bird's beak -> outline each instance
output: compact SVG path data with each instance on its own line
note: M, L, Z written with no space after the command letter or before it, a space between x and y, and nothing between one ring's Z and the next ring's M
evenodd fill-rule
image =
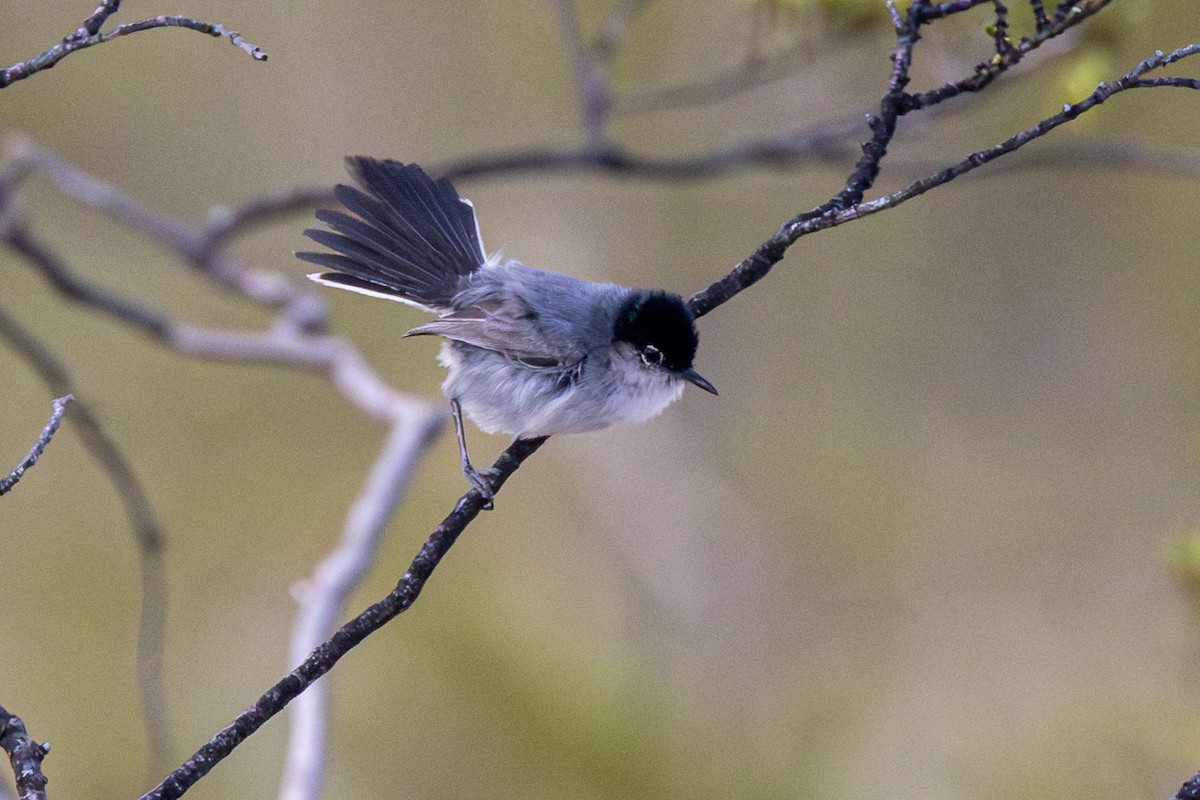
M702 389L715 395L718 394L717 389L708 381L704 378L693 368L689 368L681 373L681 377Z

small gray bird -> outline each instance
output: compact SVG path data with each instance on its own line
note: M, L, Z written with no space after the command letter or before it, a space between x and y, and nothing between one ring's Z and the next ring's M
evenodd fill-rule
M326 285L412 305L438 315L437 319L409 330L404 336L437 335L445 339L439 359L449 372L441 388L451 401L464 476L489 501L493 495L489 479L469 463L462 420L463 411L486 433L504 432L523 438L596 430L620 421L640 422L656 415L681 396L685 380L715 395L717 390L692 368L699 338L691 314L680 295L586 281L485 255L473 207L445 178L434 181L418 165L359 156L347 158L348 170L360 188L338 184L334 195L351 214L329 209L318 210L315 217L333 230L307 229L304 235L336 252L298 252L296 257L331 271L309 274L310 279Z

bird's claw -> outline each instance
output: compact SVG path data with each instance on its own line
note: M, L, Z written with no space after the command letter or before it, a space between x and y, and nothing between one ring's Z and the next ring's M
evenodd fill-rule
M474 490L480 494L485 502L482 510L492 510L494 506L493 500L495 495L495 491L492 485L492 479L498 476L498 471L493 468L480 470L468 465L463 468L464 475Z

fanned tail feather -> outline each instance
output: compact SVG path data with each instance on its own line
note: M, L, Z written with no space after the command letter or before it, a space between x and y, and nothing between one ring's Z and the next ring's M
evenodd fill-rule
M297 258L332 271L314 274L309 277L332 286L431 308L446 308L462 286L464 278L487 262L471 202L460 197L448 179L432 180L418 165L354 155L347 158L348 170L361 188L338 184L334 195L351 214L324 208L315 215L332 230L308 229L304 235L335 252L297 252Z

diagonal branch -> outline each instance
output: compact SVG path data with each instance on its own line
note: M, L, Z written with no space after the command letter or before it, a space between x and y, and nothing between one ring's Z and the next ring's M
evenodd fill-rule
M135 23L126 23L102 34L101 27L120 8L121 0L103 0L78 29L42 54L0 70L0 90L5 88L38 72L48 70L70 55L84 49L112 41L116 38L155 28L183 28L218 37L223 36L256 61L266 61L266 53L240 36L237 31L228 30L226 26L189 17L167 16L152 17Z
M633 151L618 143L610 142L599 148L586 146L531 148L462 158L439 167L434 171L453 179L482 177L498 174L510 175L536 171L543 174L570 171L589 170L652 180L685 181L703 180L753 167L775 168L808 162L841 163L852 148L852 137L861 127L861 115L856 114L842 119L718 146L710 150L692 155L669 157L650 155Z
M220 246L228 240L217 225L193 226L150 208L114 186L91 175L28 138L18 136L8 147L9 162L0 176L0 209L9 205L21 182L32 172L43 174L63 194L125 226L141 233L208 279L255 302L274 308L285 308L291 325L319 330L325 323L324 307L315 293L298 289L295 283L274 274L253 270L236 258L223 254ZM259 220L267 216L258 211Z
M41 769L41 763L49 751L49 745L38 743L28 736L24 723L20 718L0 707L0 748L8 753L14 773L17 790L20 800L46 800L45 786L48 781Z
M0 71L0 89L39 72L50 69L74 52L111 41L116 38L149 29L175 27L189 29L215 37L225 37L234 45L258 61L266 61L268 56L262 49L247 42L235 31L228 30L221 24L207 22L183 16L159 16L121 25L105 33L100 33L100 27L119 8L120 0L105 0L80 28L43 53L28 60L16 63Z
M898 118L913 109L906 89L913 52L921 26L932 19L978 6L995 0L963 0L938 4L914 0L904 21L896 14L898 39L888 89L872 122L872 137L842 190L820 207L794 218L729 275L693 297L690 305L699 317L764 276L798 237L855 219L902 202L1022 146L1126 88L1166 85L1195 87L1186 79L1142 78L1140 72L1119 88L1111 89L1104 97L1065 108L1061 120L1040 131L1037 126L1012 139L1027 138L977 153L959 164L892 195L864 204L863 197L873 185L894 134ZM314 334L322 314L289 319L282 310L280 324L263 333L212 331L169 321L159 326L156 314L140 315L138 308L113 302L109 295L46 265L57 258L18 225L10 228L9 245L20 251L59 286L78 298L138 327L182 353L228 360L246 359L323 370L363 407L392 423L398 421L391 406L397 395L378 380L349 344ZM345 625L309 654L303 662L145 797L179 797L233 749L327 671L354 646L411 605L442 558L482 507L482 496L475 491L465 495L427 541L393 592ZM255 295L244 281L249 272L239 264L219 261L222 242L260 220L308 202L314 197L298 193L279 196L260 206L244 206L229 220L216 219L203 229L180 226L184 236L167 247L227 287L278 308L301 308L300 294L273 286L274 295L260 285ZM514 155L512 161L473 165L476 171L584 167L644 172L656 176L687 176L697 163L638 162L614 147L591 148L586 141L577 149ZM514 442L497 462L496 490L546 439ZM357 385L365 373L373 379L370 402L344 385ZM119 6L119 0L109 0L97 9L101 24ZM1097 11L1110 0L1083 0L1078 5ZM1053 24L1070 19L1060 5ZM138 229L165 231L157 220ZM458 174L470 174L471 163L462 163ZM715 162L714 171L727 168L730 162ZM759 156L768 164L769 152Z
M81 29L86 35L91 36L97 34L109 17L118 11L122 0L101 0L101 2L92 14L82 24Z
M334 635L310 653L304 662L260 697L254 705L244 711L152 790L142 796L141 800L173 800L179 797L292 700L333 667L338 660L364 639L411 606L417 598L434 570L465 528L481 512L485 501L476 489L461 497L454 509L430 535L393 591L340 628ZM546 441L546 437L515 440L499 457L493 467L492 488L498 490L515 470Z
M348 513L341 540L335 548L314 570L311 576L293 590L299 606L291 648L292 663L298 663L334 633L350 596L370 567L387 524L398 506L420 460L440 430L445 415L431 412L412 424L393 426L387 441L358 497ZM283 800L316 800L320 794L324 769L325 735L328 727L326 683L322 681L312 686L298 698L289 713L288 743L279 798Z
M1197 772L1191 779L1184 783L1171 800L1200 800L1200 772Z
M444 411L388 387L349 342L319 333L325 322L324 303L309 303L309 294L264 273L258 273L219 253L225 243L251 224L246 219L264 220L292 205L291 195L215 216L206 228L195 228L161 215L35 145L24 143L0 179L0 242L20 255L67 298L103 312L184 355L228 361L251 361L322 373L352 404L393 427L389 444L374 466L371 479L347 521L346 542L335 558L339 565L323 570L310 587L302 620L306 653L331 633L336 619L342 615L345 598L362 572L413 471L444 421ZM120 297L80 276L14 212L15 187L29 169L44 171L67 194L149 235L216 282L279 310L275 323L262 332L219 331L182 323L151 307ZM143 624L139 644L139 664L150 737L158 763L164 758L165 714L161 700L161 679L157 670L161 654L163 608L160 546L143 547ZM315 698L294 740L312 743L312 731L319 731L325 710ZM19 339L9 326L0 325L0 334ZM320 768L320 761L306 757L305 765Z
M104 312L185 355L229 361L253 361L321 373L353 404L372 417L393 425L393 439L411 447L407 455L390 448L376 466L398 481L391 489L398 492L444 420L444 412L388 386L349 342L319 333L325 322L324 303L277 276L257 272L220 253L224 243L244 229L239 218L268 219L274 212L264 205L217 215L206 228L194 228L159 214L34 145L25 142L0 175L0 241L20 255L67 298ZM82 278L15 213L17 183L32 169L44 171L66 193L151 236L219 284L279 310L275 323L263 332L218 331L177 322L159 310L117 295ZM142 559L143 601L138 653L139 681L155 763L160 765L167 755L167 729L160 670L165 610L161 532L134 474L113 443L81 405L80 428L86 442L108 472L125 503ZM0 335L12 341L49 383L67 385L66 371L12 319L0 312ZM347 522L378 537L394 504L384 491L368 499L380 503L379 514ZM340 616L342 599L330 596L330 616Z
M148 496L132 465L83 399L76 399L72 413L74 425L85 447L101 467L119 498L135 542L141 577L141 609L138 627L136 666L148 741L154 765L164 763L170 752L170 735L161 668L167 609L167 593L163 552L166 539ZM0 334L37 373L44 383L55 393L73 395L76 391L66 368L49 349L0 307Z
M62 418L66 411L67 405L75 399L72 395L68 394L52 401L53 410L49 420L26 456L12 471L9 475L0 480L0 495L5 494L13 488L27 470L36 464L42 453L58 429Z
M1078 25L1111 4L1114 0L1083 0L1075 4L1069 14L1059 15L1052 21L1045 20L1044 9L1041 17L1036 17L1041 5L1034 6L1037 29L1033 36L1024 38L1014 44L1005 39L1007 11L998 3L996 19L996 53L992 58L978 65L972 75L931 90L904 96L901 108L902 113L908 113L937 104L963 93L978 92L985 88L1002 74L1019 64L1026 56L1044 44ZM959 2L942 3L927 7L922 16L923 20L931 20L996 0L959 0Z
M763 278L783 257L789 247L803 236L840 225L900 204L1016 150L1098 106L1114 95L1129 89L1166 87L1200 89L1200 79L1184 77L1142 78L1147 71L1164 67L1200 52L1200 45L1193 44L1165 56L1161 51L1141 62L1132 70L1113 82L1100 84L1094 92L1082 101L1064 106L1062 111L988 149L973 153L959 163L913 183L896 192L869 202L855 204L843 209L836 206L836 199L847 194L845 189L831 201L786 222L776 234L761 245L729 273L687 299L689 307L696 317L704 315Z
M14 222L0 232L0 240L21 255L66 297L107 313L185 355L224 361L256 361L326 374L347 400L372 417L387 422L408 422L426 413L426 404L408 395L395 391L378 376L354 346L345 340L285 324L275 325L263 333L222 331L176 322L160 311L118 297L84 280L70 270L60 257L22 224Z

